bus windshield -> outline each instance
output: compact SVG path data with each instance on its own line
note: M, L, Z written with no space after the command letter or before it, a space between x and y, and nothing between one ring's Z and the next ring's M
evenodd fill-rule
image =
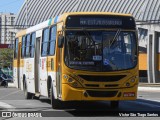
M86 31L66 31L65 48L65 62L67 66L73 69L81 70L94 71L106 72L111 71L117 71L130 69L136 66L137 62L137 49L136 42L137 44L135 32L123 31L118 30L116 31L90 31L84 30Z

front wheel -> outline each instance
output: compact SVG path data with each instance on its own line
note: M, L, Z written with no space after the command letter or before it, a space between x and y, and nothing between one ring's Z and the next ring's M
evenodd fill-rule
M111 107L114 108L119 108L119 101L111 101Z
M50 89L52 90L50 90L51 94L50 92L51 97L50 95L51 99L51 105L53 109L56 109L61 108L61 101L57 99L55 99L53 89L53 84Z
M24 91L25 99L32 99L32 93L30 93L28 92L26 82L24 82L24 90L23 88Z

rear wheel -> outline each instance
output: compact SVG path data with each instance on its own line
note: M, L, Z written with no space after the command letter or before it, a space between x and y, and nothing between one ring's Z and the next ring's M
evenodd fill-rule
M32 96L32 100L33 99L39 100L40 96L35 96L35 94L33 94Z
M111 107L114 108L119 108L119 101L111 101Z
M57 99L55 99L53 89L53 85L52 85L49 91L52 93L50 93L51 97L50 95L51 99L51 105L53 109L56 109L61 108L61 101Z
M8 87L8 82L6 80L4 87L8 88L6 87Z
M3 81L1 85L5 87L6 89L8 86L8 82L7 81Z
M32 99L32 93L30 93L28 92L26 82L24 82L24 90L23 88L24 91L25 99Z

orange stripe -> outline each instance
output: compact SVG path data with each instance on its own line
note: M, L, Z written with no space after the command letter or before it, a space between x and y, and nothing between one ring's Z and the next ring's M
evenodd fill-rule
M139 70L147 70L147 54L143 53L140 53L139 56Z

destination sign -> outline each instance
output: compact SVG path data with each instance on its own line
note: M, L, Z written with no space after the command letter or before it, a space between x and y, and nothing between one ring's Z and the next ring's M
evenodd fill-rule
M136 27L135 22L133 18L134 17L126 16L114 16L108 15L104 16L100 15L81 15L79 16L69 16L67 17L66 26L68 28L113 28L130 29L135 29Z
M113 25L117 25L121 26L122 24L122 20L120 19L111 19L97 18L80 18L80 25L97 25L102 26Z

